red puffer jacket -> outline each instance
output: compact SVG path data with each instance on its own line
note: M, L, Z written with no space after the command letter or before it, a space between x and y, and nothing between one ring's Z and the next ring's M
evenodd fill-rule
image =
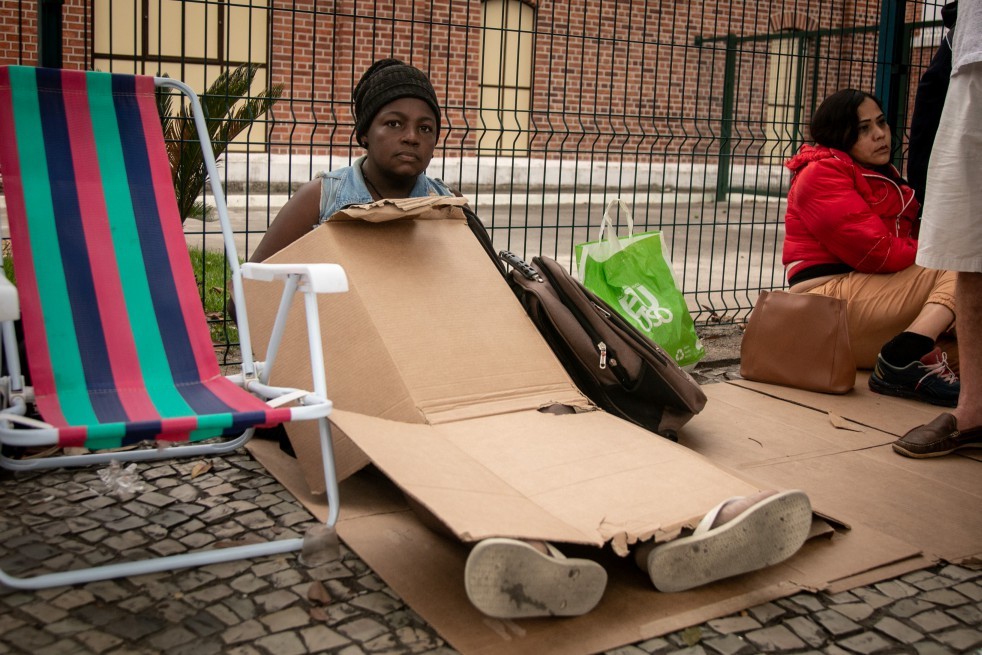
M821 146L804 145L785 165L792 173L785 224L786 232L783 250L783 260L788 278L815 265L841 265L862 273L888 273L900 271L914 264L917 246L916 238L919 225L917 214L919 206L910 187L858 164L846 153Z

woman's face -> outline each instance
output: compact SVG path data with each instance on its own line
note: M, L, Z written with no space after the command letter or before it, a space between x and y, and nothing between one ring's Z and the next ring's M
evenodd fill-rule
M421 99L406 96L384 105L374 118L363 138L363 144L376 170L389 177L415 177L424 172L432 159L437 133L437 119L429 105Z
M884 165L890 162L891 154L891 135L889 127L882 111L874 100L866 97L858 109L858 139L849 151L850 156L858 163L867 167Z

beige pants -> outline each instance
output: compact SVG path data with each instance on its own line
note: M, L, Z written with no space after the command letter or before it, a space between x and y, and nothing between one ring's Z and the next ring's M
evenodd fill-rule
M955 312L954 299L956 272L928 269L913 265L902 271L890 274L866 274L853 272L834 278L806 292L846 299L851 344L858 368L873 368L877 355L884 344L909 326L927 303L939 303Z

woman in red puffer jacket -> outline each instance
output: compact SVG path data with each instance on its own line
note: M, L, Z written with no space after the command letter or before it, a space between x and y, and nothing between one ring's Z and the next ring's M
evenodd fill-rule
M792 172L786 217L783 256L791 292L820 294L846 299L851 342L858 368L875 367L869 382L871 390L885 394L922 399L935 404L955 406L960 386L935 340L955 322L955 273L921 268L915 264L919 206L911 189L891 164L891 134L878 99L864 92L847 88L826 98L812 117L810 128L815 145L806 145L785 164Z

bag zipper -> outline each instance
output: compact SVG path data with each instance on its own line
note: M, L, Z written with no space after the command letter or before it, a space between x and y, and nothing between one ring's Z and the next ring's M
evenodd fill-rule
M584 315L572 304L564 303L584 329L589 335L599 354L599 369L606 369L608 361L612 363L616 362L615 353L609 348ZM562 293L554 275L542 263L540 259L537 263L533 260L537 265L542 275L549 279L557 293ZM618 366L612 366L611 370L622 383L630 382L624 379L624 374ZM599 308L596 304L590 301L593 306Z

